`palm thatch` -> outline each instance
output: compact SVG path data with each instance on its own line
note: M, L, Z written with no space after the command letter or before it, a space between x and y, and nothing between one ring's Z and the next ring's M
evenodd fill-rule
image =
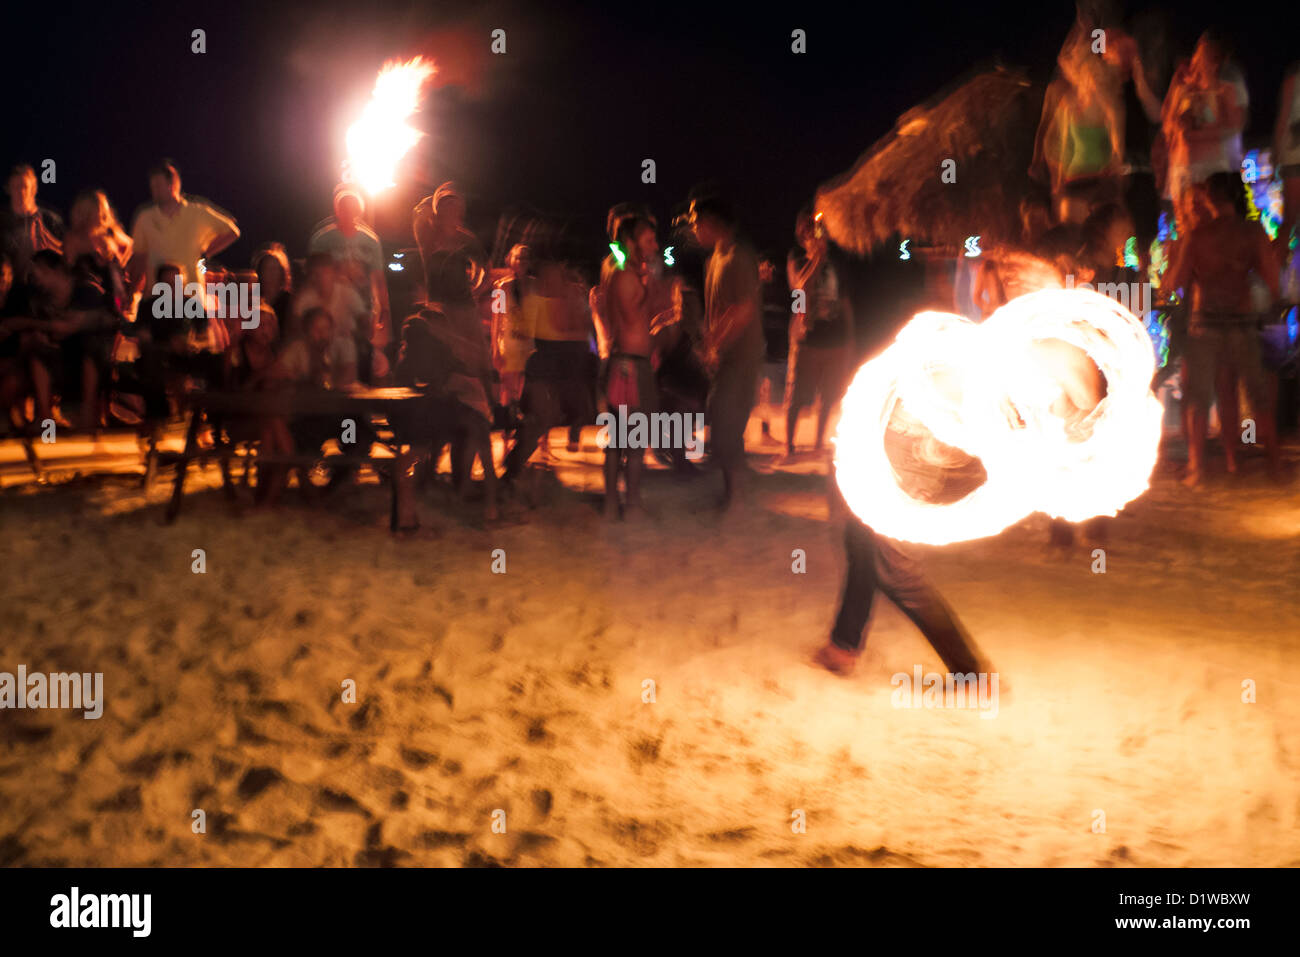
M1016 240L1019 232L1018 203L1031 187L1028 174L1044 91L1021 72L998 67L957 83L902 116L890 133L870 148L850 171L819 187L815 205L831 238L841 246L861 254L895 234L923 243L960 247L967 236L980 235L984 243ZM955 160L955 182L942 182L943 160Z

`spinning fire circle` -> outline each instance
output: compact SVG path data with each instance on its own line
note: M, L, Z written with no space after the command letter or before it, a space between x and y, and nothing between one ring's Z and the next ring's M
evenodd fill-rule
M1011 300L980 325L952 314L928 312L914 316L887 351L860 367L845 395L835 441L836 475L844 499L858 518L885 536L913 542L941 545L993 535L1037 510L1072 522L1115 513L1147 489L1161 435L1162 409L1149 387L1156 366L1150 339L1140 321L1117 302L1088 289L1046 289Z

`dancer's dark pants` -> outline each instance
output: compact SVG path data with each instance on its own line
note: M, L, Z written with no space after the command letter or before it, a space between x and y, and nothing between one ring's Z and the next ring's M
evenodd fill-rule
M847 573L840 609L831 635L833 643L846 650L856 652L861 648L876 592L881 591L902 610L934 648L950 672L963 674L988 670L982 656L969 635L939 594L924 576L918 563L895 544L851 517L846 526Z

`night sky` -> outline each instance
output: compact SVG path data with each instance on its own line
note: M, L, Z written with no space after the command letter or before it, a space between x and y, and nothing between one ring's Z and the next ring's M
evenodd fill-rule
M276 238L302 256L311 227L326 214L343 155L344 132L368 97L377 70L387 58L432 55L442 74L413 123L430 133L399 171L400 185L382 197L374 217L387 246L410 245L409 209L443 179L455 177L470 198L470 223L490 246L499 213L520 205L571 218L591 236L593 264L602 252L604 211L621 199L648 201L665 223L694 182L715 178L727 186L750 233L766 248L785 250L795 213L823 181L845 170L901 113L976 66L1000 60L1046 80L1073 17L1073 2L1022 3L707 5L703 3L277 3L107 4L70 16L45 3L9 7L4 70L8 103L0 161L57 162L57 184L41 187L40 202L64 213L77 190L104 187L128 229L136 206L148 200L146 170L157 157L171 156L181 169L185 191L209 198L236 216L244 235L221 259L242 267L257 244ZM1187 52L1201 28L1216 24L1232 37L1251 89L1251 136L1269 136L1283 68L1300 54L1290 2L1213 6L1198 2L1169 4L1173 54ZM790 33L796 26L808 31L808 53L792 55ZM490 55L490 31L507 30L507 55ZM641 184L641 160L657 161L658 183ZM191 53L191 30L206 29L207 53ZM1129 3L1129 18L1158 11L1157 5Z

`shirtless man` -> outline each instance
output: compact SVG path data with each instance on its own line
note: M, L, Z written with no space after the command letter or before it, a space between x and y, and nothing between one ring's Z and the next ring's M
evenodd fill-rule
M1192 289L1187 351L1184 366L1184 393L1190 405L1188 444L1189 466L1185 484L1193 487L1202 481L1209 403L1217 384L1227 471L1236 472L1237 380L1245 381L1261 438L1268 451L1270 475L1281 477L1281 463L1272 393L1263 367L1258 334L1258 317L1252 306L1251 273L1261 278L1275 300L1279 294L1278 264L1262 226L1246 220L1238 205L1242 185L1234 173L1216 173L1206 183L1206 193L1214 217L1197 225L1176 251L1165 281L1169 288Z
M608 271L603 279L604 320L609 338L609 356L605 379L605 390L610 412L617 416L640 412L648 414L654 409L654 381L650 357L652 346L648 291L649 265L659 252L654 227L649 220L635 213L628 213L618 220L613 231L615 242L626 257L621 266ZM645 450L641 448L617 448L617 438L605 450L605 516L612 519L618 515L618 482L620 471L626 476L626 496L625 515L630 518L643 511L639 488Z

